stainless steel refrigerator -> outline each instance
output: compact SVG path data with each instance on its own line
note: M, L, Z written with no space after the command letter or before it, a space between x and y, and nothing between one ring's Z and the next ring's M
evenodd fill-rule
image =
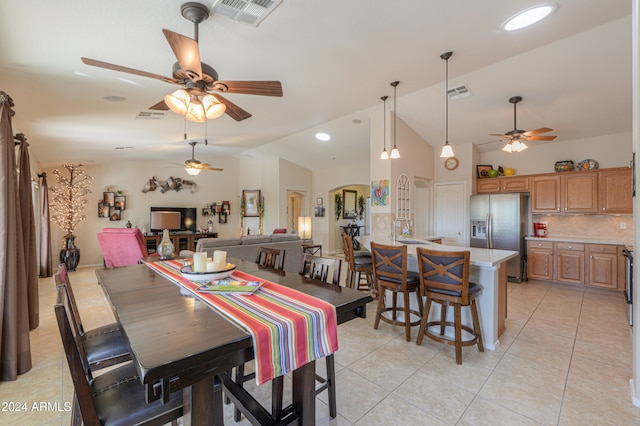
M470 205L471 236L470 243L472 247L519 251L519 255L507 262L509 281L521 282L525 277L525 264L526 252L525 237L529 229L530 216L529 211L529 194L513 193L511 194L491 194L471 196Z

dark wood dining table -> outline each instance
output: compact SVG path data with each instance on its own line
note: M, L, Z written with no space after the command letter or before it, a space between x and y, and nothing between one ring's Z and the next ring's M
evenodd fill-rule
M225 393L253 424L274 424L278 421L241 386L233 382L227 371L254 358L252 338L250 334L196 297L187 293L178 285L142 264L116 268L96 270L96 275L109 301L118 322L131 347L132 359L136 366L141 382L146 388L147 400L168 399L170 393L183 388L185 425L223 425L221 391ZM366 304L372 300L369 294L343 287L336 286L289 273L283 276L266 269L259 269L255 263L229 259L239 270L269 281L284 285L335 305L338 324L366 315ZM303 425L315 424L315 360L292 372L293 390L292 411L281 423L297 422Z

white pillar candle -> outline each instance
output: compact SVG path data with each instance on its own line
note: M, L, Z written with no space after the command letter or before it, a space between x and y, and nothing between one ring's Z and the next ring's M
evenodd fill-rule
M206 267L206 272L216 272L220 270L219 263L219 262L211 260L207 260Z
M225 267L227 262L226 261L227 252L225 251L219 250L215 250L213 254L213 260L215 261L219 261L223 267L224 268Z
M206 268L207 256L206 252L196 252L193 256L193 272L206 272Z
M214 260L210 263L212 263L212 267L214 272L216 272L221 271L225 269L224 266L226 266L219 261L215 260Z

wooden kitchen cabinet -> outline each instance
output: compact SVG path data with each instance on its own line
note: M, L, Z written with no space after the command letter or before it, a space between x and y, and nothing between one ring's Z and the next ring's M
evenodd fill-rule
M599 171L599 212L610 214L633 214L632 173L632 168L620 168L618 169L607 169Z
M527 274L528 278L533 278L547 280L553 280L554 276L553 248L553 242L532 240L527 242Z
M588 264L588 279L587 283L589 286L613 289L618 289L618 248L614 245L588 244L588 251L589 255Z
M503 176L505 177L477 179L477 193L502 193L525 192L530 192L530 176Z
M531 213L561 213L561 200L560 195L561 187L559 174L547 174L541 175L532 176L530 181L531 191Z
M585 284L585 245L578 243L556 243L556 272L555 277L557 281L578 284Z
M598 172L576 172L561 176L561 207L563 213L598 213Z

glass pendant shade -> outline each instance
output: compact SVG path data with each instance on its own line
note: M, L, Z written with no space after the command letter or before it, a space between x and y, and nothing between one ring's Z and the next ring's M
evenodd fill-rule
M202 104L204 108L205 114L208 119L214 119L219 117L226 112L226 105L219 102L217 98L213 95L207 94L202 99Z
M199 174L201 170L197 168L187 166L186 168L185 166L185 170L189 175L194 176L198 175Z
M386 160L389 159L389 155L385 148L382 152L380 156L381 161L382 160Z
M185 118L190 121L195 122L205 122L206 118L204 108L202 104L199 99L195 96L193 96L190 101L187 112Z
M453 157L454 155L454 153L451 146L450 146L448 142L443 145L442 150L440 156L442 158L446 158Z
M399 150L395 147L394 147L391 152L390 158L393 159L401 158L400 157Z
M190 96L187 91L183 89L179 89L171 94L165 96L164 100L167 106L174 112L181 115L185 115L187 113L190 100Z

